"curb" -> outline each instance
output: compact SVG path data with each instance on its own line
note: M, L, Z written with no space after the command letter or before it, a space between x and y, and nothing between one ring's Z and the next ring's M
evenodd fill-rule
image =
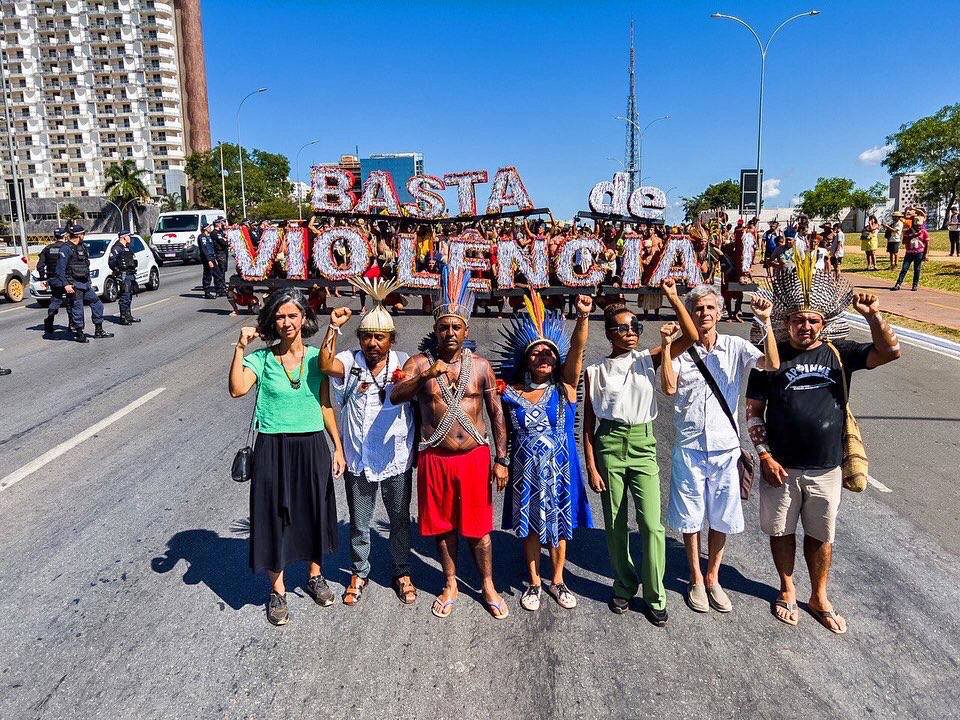
M913 346L960 360L960 343L936 336L907 328L891 323L900 339ZM867 329L869 326L862 316L857 313L846 312L842 315L853 325L861 329Z

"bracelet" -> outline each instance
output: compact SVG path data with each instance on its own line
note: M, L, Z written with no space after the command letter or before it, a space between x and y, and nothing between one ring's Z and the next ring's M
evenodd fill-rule
M341 327L333 325L334 324L329 324L327 328L327 332L328 334L331 330L335 331L337 335L342 335L342 331Z
M590 312L584 313L577 312L577 319L589 319L590 315Z
M771 455L769 447L763 444L758 444L760 445L755 445L756 450L757 448L758 458L762 458L765 456L769 456Z

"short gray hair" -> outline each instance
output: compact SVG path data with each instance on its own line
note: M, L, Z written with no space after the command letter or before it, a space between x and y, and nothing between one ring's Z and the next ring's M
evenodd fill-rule
M688 312L692 314L697 303L705 297L712 295L716 297L718 301L718 308L722 301L722 296L713 284L702 284L695 287L684 296L684 304Z

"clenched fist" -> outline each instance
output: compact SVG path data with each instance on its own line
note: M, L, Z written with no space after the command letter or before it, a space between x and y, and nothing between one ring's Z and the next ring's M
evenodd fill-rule
M237 346L245 350L249 343L255 339L258 335L257 329L253 327L245 326L241 328Z
M593 308L593 300L591 296L579 294L576 299L576 304L577 312L582 315L589 315Z
M674 337L679 331L679 325L675 322L668 322L661 326L660 331L662 345L670 345L674 339Z
M862 315L866 317L879 313L879 300L877 295L870 293L860 292L856 292L853 297L853 308Z
M348 322L352 315L352 310L347 307L340 307L333 310L330 315L330 324L335 327L339 328Z
M758 295L753 295L751 302L751 308L753 313L756 318L765 323L770 320L772 309L772 304L769 300Z

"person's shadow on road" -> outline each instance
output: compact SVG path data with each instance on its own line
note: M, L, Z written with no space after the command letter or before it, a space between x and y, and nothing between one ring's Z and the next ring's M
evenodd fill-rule
M247 605L262 605L267 595L268 583L263 576L251 574L248 569L249 541L246 537L222 537L210 529L193 529L178 532L170 538L164 555L153 558L150 565L154 572L164 574L174 569L181 560L185 560L187 566L182 579L186 585L205 584L225 603L236 611Z

